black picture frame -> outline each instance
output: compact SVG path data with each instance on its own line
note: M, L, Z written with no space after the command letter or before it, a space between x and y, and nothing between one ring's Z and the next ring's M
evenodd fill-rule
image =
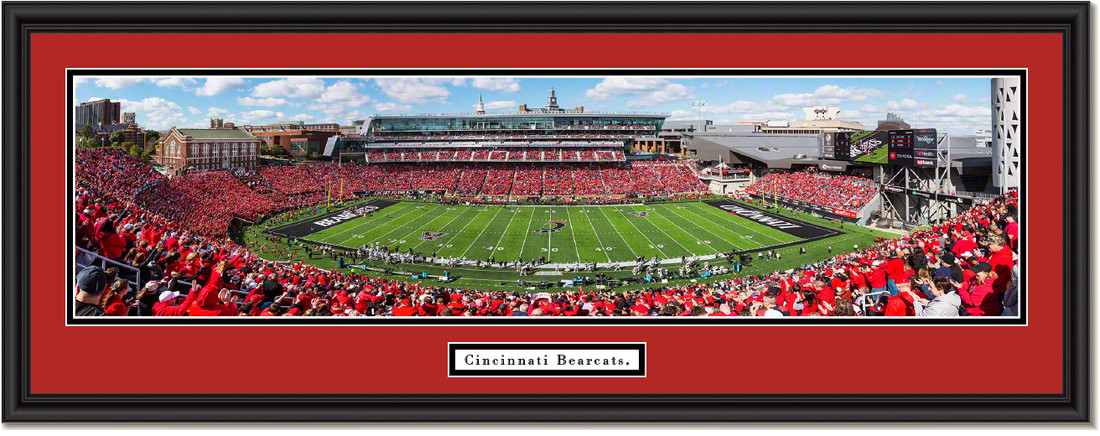
M12 2L3 4L4 86L3 149L3 420L9 422L46 421L494 421L778 421L782 422L887 421L1070 422L1088 421L1090 412L1089 261L1089 186L1089 4L1085 2L990 3L986 2L688 3L383 3L38 3ZM1016 33L1056 33L1063 36L1064 82L1064 151L1065 223L1063 390L1062 394L964 395L618 395L614 394L522 395L457 394L343 395L92 395L34 394L29 391L29 295L33 278L29 274L29 106L29 51L31 34L62 32L428 32L536 32L654 32L707 33L774 32L830 32L981 33L1006 31Z

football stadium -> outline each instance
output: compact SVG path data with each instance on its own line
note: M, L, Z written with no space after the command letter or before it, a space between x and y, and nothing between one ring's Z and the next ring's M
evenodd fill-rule
M991 84L992 135L951 135L931 125L912 126L892 113L874 128L838 118L838 107L806 107L806 120L720 123L705 119L670 119L670 113L560 108L553 88L543 106L488 113L481 98L469 113L375 114L346 127L336 123L243 125L212 118L208 129L174 127L159 134L153 154L121 144L137 125L108 129L96 121L120 110L108 100L83 103L76 109L74 197L75 316L456 316L721 316L934 317L1019 315L1021 132L1018 79L993 77Z

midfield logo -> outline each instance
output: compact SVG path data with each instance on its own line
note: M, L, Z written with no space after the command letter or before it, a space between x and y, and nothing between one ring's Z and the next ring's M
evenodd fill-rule
M433 240L440 237L447 235L449 233L441 232L433 232L425 231L419 239L422 240Z
M557 232L564 228L566 222L562 221L548 221L548 227L543 227L536 230L535 233L548 233Z
M647 216L647 212L645 211L642 211L638 212L632 212L633 215L640 217L645 217Z

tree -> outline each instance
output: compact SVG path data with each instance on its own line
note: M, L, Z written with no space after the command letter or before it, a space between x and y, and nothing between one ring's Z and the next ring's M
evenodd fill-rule
M158 147L158 143L154 142L150 147L149 145L145 151L144 156L143 158L146 160L150 160L152 156L156 154Z
M125 142L127 142L125 136L122 131L116 131L111 133L109 137L109 143L114 146L121 146Z
M122 142L121 146L123 150L127 150L130 155L134 157L139 159L143 158L143 147L137 144L132 144L134 143L127 141L123 143Z
M159 131L153 130L145 130L146 139L146 143L147 147L150 143L155 144L159 141L160 137Z
M93 128L89 125L85 125L79 130L78 135L82 138L86 138L84 139L90 138L94 136L94 132Z

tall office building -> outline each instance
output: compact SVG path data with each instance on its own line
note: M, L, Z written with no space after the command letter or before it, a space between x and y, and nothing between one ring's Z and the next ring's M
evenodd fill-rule
M99 125L116 124L120 122L121 110L119 102L112 102L108 99L105 99L82 103L76 108L75 119L75 128L78 130L86 125L98 126Z

